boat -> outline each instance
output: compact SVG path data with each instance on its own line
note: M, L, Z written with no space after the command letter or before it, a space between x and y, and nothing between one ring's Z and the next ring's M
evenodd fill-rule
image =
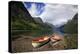
M39 37L32 40L32 46L35 48L39 47L45 44L49 41L49 37L47 36L43 37Z

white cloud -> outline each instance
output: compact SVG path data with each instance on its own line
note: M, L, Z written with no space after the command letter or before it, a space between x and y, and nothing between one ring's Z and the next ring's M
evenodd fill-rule
M65 24L68 20L72 19L72 18L77 12L77 8L76 8L72 5L63 5L65 4L58 5L50 4L46 4L45 9L45 10L40 16L43 20L45 22L51 23L51 24L60 26L61 25Z
M27 8L32 17L39 17L38 14L38 13L35 3L32 3L30 8Z
M38 10L39 8L37 10L37 5L36 4L38 3L29 3L32 5L28 8L26 7L28 7L27 3L23 3L26 9L28 10L32 17L39 17L40 16L40 11L45 10L43 9L45 9L43 5L40 10L39 12Z
M73 16L78 12L77 7L76 5L62 4L45 4L45 6L41 9L44 9L44 12L40 15L37 14L40 12L38 12L35 4L33 3L31 7L31 8L28 9L28 10L31 15L31 16L36 17L41 17L44 22L47 22L52 24L56 26L56 25L59 26L65 24L68 20L72 19Z
M24 2L24 5L27 9L33 18L34 17L39 17L40 13L41 12L37 10L37 8L36 3L31 3L31 7L29 8L27 8L27 6ZM43 10L45 8L43 7L39 10Z

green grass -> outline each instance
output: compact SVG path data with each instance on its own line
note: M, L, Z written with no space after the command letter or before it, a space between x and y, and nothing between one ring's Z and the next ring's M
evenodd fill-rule
M66 35L65 34L64 39L66 43L66 47L64 48L69 49L77 49L78 47L78 35L76 34L69 34L71 35Z

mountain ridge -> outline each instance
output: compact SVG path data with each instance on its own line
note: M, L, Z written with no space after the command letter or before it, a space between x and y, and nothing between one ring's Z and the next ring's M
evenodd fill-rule
M10 2L11 17L10 18L11 18L11 30L12 30L12 33L17 33L17 32L20 32L21 33L22 31L20 31L20 30L27 30L31 32L34 31L38 30L39 31L40 30L40 31L43 31L43 34L45 31L51 31L53 29L50 26L44 23L43 22L42 19L38 17L37 19L36 17L32 17L28 11L24 6L22 2L15 2L15 1L14 2ZM13 31L13 30L17 30L17 31ZM19 31L18 31L19 30ZM25 32L26 32L26 31Z

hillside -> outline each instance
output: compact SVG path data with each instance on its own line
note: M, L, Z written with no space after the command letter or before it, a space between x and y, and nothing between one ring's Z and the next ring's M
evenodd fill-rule
M78 47L78 14L76 14L73 18L72 20L68 21L68 23L64 25L63 30L64 28L65 35L64 33L64 38L67 46L66 49L77 49Z
M78 14L76 14L73 18L72 20L68 21L68 23L64 25L64 28L63 29L65 33L70 33L71 34L78 33Z
M32 17L29 13L28 11L24 6L22 2L18 2L12 1L14 2L10 2L9 6L10 5L9 7L10 11L11 25L10 23L11 27L11 33L12 37L16 37L12 35L19 35L25 33L28 35L39 36L44 34L47 33L52 30L51 26L50 26L46 24L45 26L45 23L43 23L42 19L38 17L39 18ZM32 34L33 33L35 34Z

